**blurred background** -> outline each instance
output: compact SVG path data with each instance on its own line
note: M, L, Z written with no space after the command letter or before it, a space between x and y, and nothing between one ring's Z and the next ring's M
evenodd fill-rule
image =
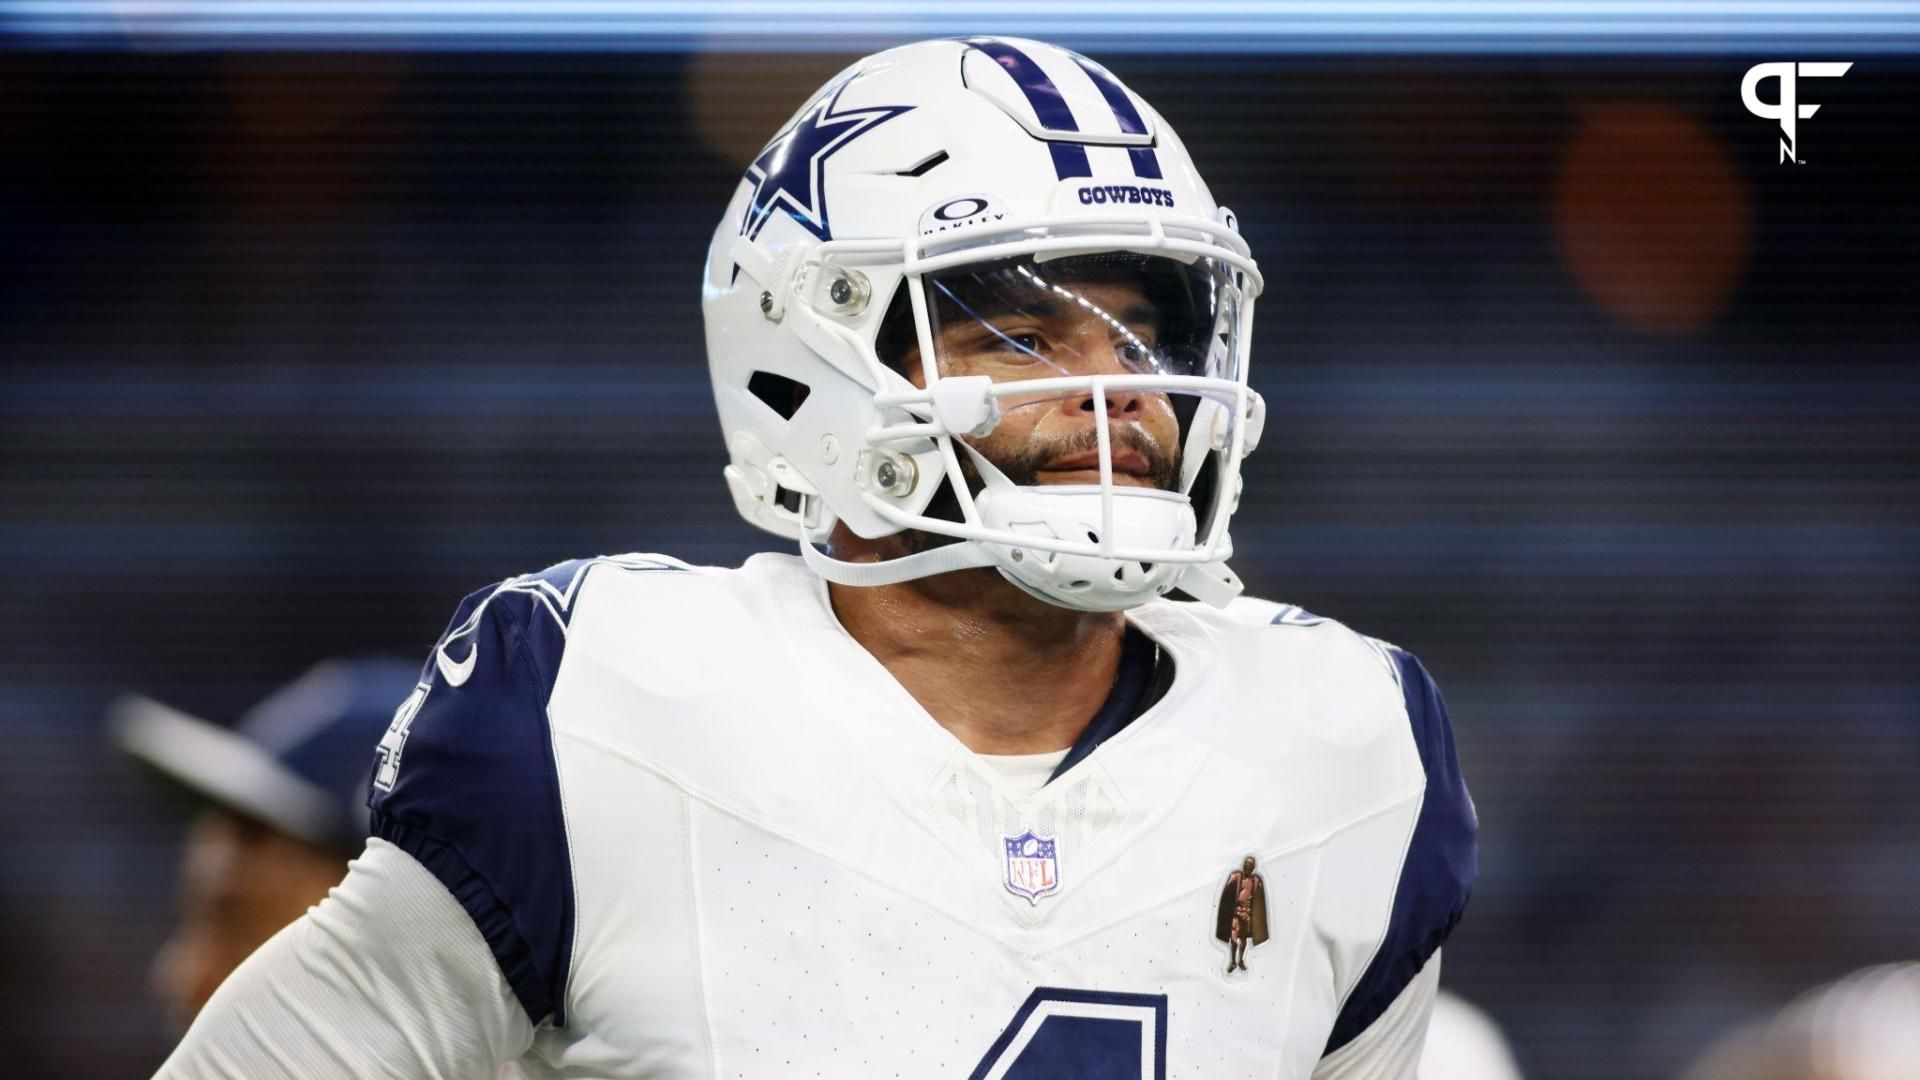
M175 856L187 822L109 746L100 714L124 688L224 721L325 654L424 654L465 591L570 557L640 550L725 566L780 543L741 524L727 501L696 305L703 245L750 158L813 87L860 52L919 37L986 31L1049 37L1098 57L1167 116L1249 236L1270 282L1259 309L1253 379L1273 410L1234 532L1250 587L1418 651L1447 693L1483 826L1481 885L1447 956L1446 982L1492 1014L1534 1080L1669 1078L1729 1029L1855 967L1920 956L1920 213L1915 206L1920 24L1901 4L1842 4L1805 16L1757 5L1586 5L1586 14L1473 14L1494 4L1355 5L1350 19L1296 5L885 5L512 5L379 21L391 4L0 3L0 874L0 1057L10 1075L67 1078L145 1076L171 1043L144 979L171 914ZM1799 164L1779 161L1780 128L1741 105L1742 73L1781 59L1854 61L1846 77L1800 80Z

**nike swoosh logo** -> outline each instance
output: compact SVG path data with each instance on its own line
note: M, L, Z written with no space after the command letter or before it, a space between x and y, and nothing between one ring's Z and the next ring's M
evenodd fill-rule
M443 646L435 649L435 660L437 668L448 684L456 688L462 686L470 677L477 661L478 645L476 640L470 649L469 654L463 661L455 661L449 657Z

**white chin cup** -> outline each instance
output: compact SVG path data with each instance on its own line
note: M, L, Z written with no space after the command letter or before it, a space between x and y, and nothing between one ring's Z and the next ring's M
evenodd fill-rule
M991 484L974 497L983 527L1073 543L1097 543L1108 539L1115 549L1185 551L1193 549L1196 527L1195 513L1186 494L1123 485L1112 490L1112 537L1102 535L1102 491L1097 485L1000 486ZM1174 589L1189 563L1152 563L1101 555L1073 554L978 540L1005 578L1056 605L1088 611L1120 611L1141 605Z

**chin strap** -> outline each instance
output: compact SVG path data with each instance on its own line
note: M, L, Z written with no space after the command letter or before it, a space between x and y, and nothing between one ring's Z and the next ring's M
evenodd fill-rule
M826 580L845 585L870 586L895 584L956 570L995 566L989 552L979 543L961 541L914 554L880 562L850 562L831 557L803 535L799 541L802 558L813 571Z
M911 555L880 562L850 562L834 558L803 536L799 542L803 561L822 578L842 585L871 586L895 584L961 569L996 566L985 546L971 542L958 542ZM1224 607L1244 590L1244 583L1221 562L1191 566L1179 579L1177 587L1201 601L1215 607ZM1059 603L1014 579L1009 579L1041 599Z
M1192 565L1178 580L1176 587L1203 602L1217 608L1223 608L1243 591L1244 583L1222 562Z

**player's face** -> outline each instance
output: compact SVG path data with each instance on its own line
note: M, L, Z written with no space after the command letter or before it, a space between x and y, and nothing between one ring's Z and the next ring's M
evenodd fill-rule
M170 1021L184 1030L226 976L261 944L324 897L346 872L341 857L225 811L211 810L196 821L185 846L178 881L178 916L171 934L156 957L150 974L155 992L165 1003Z
M1137 374L1154 371L1158 335L1156 314L1142 286L1133 282L1067 279L1009 300L973 299L964 318L942 318L935 341L942 377L986 376L1000 383L1069 376ZM1098 426L1103 420L1093 394L1053 394L1001 397L1002 420L987 436L966 440L1018 485L1099 483ZM1169 397L1162 393L1109 389L1103 421L1109 426L1114 484L1174 488L1178 477L1179 422ZM925 385L917 351L908 358L906 373L916 384Z

